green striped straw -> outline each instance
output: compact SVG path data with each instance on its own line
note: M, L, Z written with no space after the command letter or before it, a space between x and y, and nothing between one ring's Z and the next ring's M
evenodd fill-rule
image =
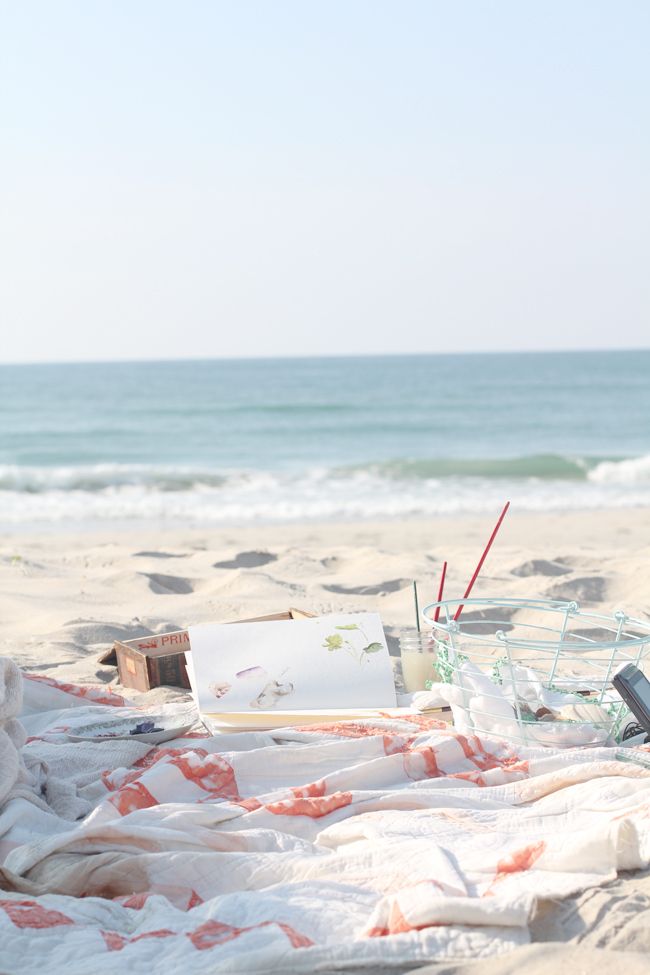
M414 579L413 584L413 589L415 610L416 620L416 624L418 632L421 632L419 610L419 605L417 587L417 583Z

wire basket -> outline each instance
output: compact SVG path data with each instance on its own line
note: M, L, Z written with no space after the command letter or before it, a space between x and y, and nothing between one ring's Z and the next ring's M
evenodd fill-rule
M436 668L442 681L454 686L449 691L455 725L462 733L490 735L526 745L549 745L555 747L574 747L616 743L630 719L628 708L611 685L612 677L628 662L641 668L650 647L650 622L636 619L619 610L609 616L581 611L577 602L488 598L445 600L426 606L421 615L431 627L436 653ZM462 606L462 615L454 619Z

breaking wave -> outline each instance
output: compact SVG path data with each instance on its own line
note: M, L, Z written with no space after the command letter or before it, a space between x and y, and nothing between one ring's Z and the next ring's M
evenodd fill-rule
M604 461L596 465L589 473L589 480L595 483L608 484L637 484L650 483L650 456L645 456L615 461Z
M549 454L514 458L477 459L473 458L407 459L357 465L314 468L306 472L283 473L254 470L216 470L189 465L104 464L59 466L34 466L0 465L0 491L12 491L38 494L54 490L96 492L132 486L138 486L163 492L175 492L190 489L244 487L254 481L269 479L323 481L329 479L337 481L347 480L354 482L365 476L388 481L423 481L452 478L467 478L521 480L529 479L626 484L650 483L650 456L620 459L576 457Z
M650 456L620 459L543 456L491 460L459 459L402 460L359 466L314 468L307 470L211 470L198 467L110 464L47 467L0 466L0 524L7 526L23 524L93 524L147 522L201 525L314 520L404 518L493 511L508 497L521 512L650 506Z

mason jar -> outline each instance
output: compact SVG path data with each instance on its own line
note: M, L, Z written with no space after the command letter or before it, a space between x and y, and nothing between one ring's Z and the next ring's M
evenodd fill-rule
M405 694L417 691L424 690L426 680L439 681L440 678L434 666L436 658L434 641L430 631L418 631L413 628L402 632L399 639L402 674Z

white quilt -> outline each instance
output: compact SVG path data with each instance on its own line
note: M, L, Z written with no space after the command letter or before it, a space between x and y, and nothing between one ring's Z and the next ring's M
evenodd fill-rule
M650 862L650 772L601 748L559 751L517 748L502 742L461 735L430 717L418 715L273 732L210 737L200 731L153 748L136 741L72 743L65 733L124 704L119 697L20 674L10 661L0 661L0 972L64 972L68 975L115 972L283 973L404 971L434 960L487 958L529 941L528 921L536 898L559 899Z

